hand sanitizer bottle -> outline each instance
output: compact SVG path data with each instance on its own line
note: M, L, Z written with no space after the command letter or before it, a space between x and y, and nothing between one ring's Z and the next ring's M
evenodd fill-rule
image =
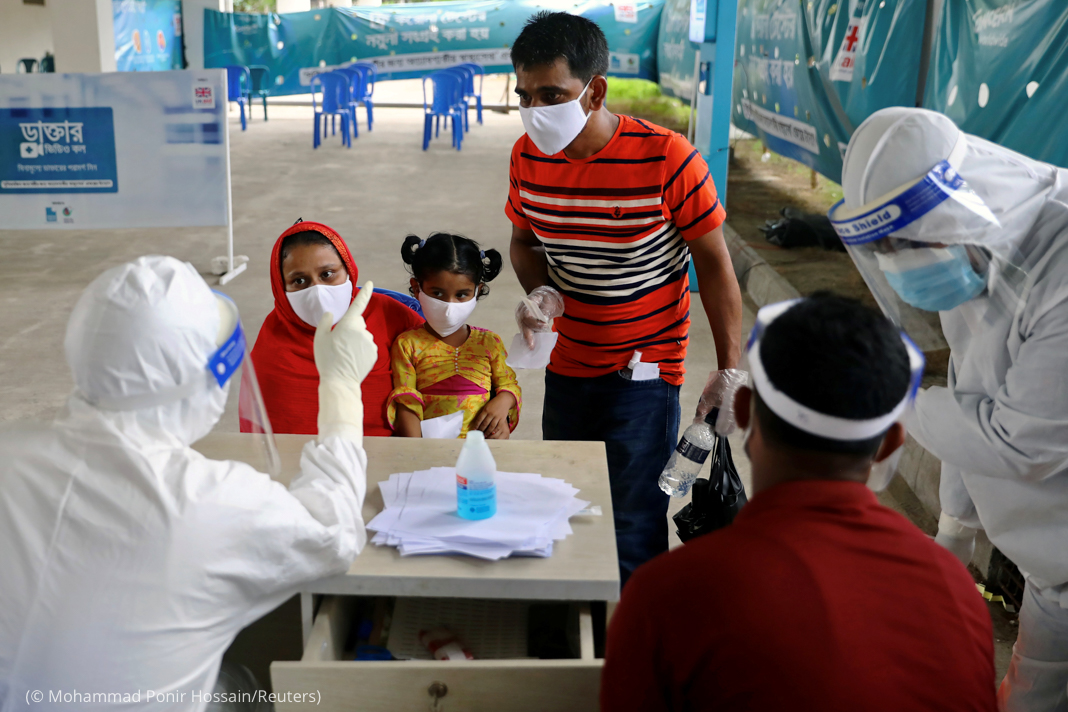
M481 431L471 429L468 433L456 465L458 516L471 520L487 519L496 513L496 491L494 477L496 470L496 464Z

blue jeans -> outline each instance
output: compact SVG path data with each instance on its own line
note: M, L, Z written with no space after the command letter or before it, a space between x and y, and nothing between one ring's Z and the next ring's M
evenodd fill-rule
M546 370L543 418L543 436L546 440L601 441L606 445L621 581L621 586L637 567L668 548L667 510L669 498L659 489L658 478L676 444L680 419L679 388L662 380L631 381L616 373L590 378L562 376Z

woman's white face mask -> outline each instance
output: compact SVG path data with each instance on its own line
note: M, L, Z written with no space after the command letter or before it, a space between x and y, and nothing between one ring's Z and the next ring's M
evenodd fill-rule
M301 320L313 327L317 327L324 314L328 312L333 315L333 325L337 324L347 311L353 297L352 283L347 277L345 283L338 285L316 285L302 290L286 293L287 298L294 311Z
M590 115L582 109L581 100L592 82L592 77L577 99L559 104L533 107L518 107L527 134L542 153L549 156L557 154L571 144L583 129Z
M419 290L418 297L426 321L440 337L446 337L454 333L464 326L477 305L477 299L473 297L465 302L445 302L432 297Z

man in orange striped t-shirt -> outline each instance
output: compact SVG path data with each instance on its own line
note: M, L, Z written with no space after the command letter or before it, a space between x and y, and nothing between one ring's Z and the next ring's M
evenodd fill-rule
M566 13L540 12L529 21L511 49L526 134L516 142L511 156L509 197L505 210L513 225L510 259L531 299L554 317L558 339L547 370L543 430L545 439L605 441L607 447L622 581L639 565L667 548L667 499L656 482L675 444L680 419L679 390L683 377L689 326L689 263L692 256L703 303L715 340L719 369L737 366L741 333L741 296L721 231L725 215L703 157L681 135L643 121L611 113L606 106L608 49L603 33L592 21ZM647 365L630 369L634 359Z

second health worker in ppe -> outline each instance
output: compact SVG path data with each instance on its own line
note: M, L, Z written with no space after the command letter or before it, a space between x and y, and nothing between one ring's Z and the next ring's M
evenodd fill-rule
M920 392L907 430L942 462L940 499L943 512L938 540L966 560L970 557L975 530L982 527L994 544L1021 568L1027 581L1013 661L999 694L1002 710L1068 711L1068 203L1068 173L959 130L947 116L921 109L889 108L874 114L856 130L845 157L843 175L844 202L831 211L831 219L881 306L911 332L925 321L916 310L937 311L951 352L947 385Z

